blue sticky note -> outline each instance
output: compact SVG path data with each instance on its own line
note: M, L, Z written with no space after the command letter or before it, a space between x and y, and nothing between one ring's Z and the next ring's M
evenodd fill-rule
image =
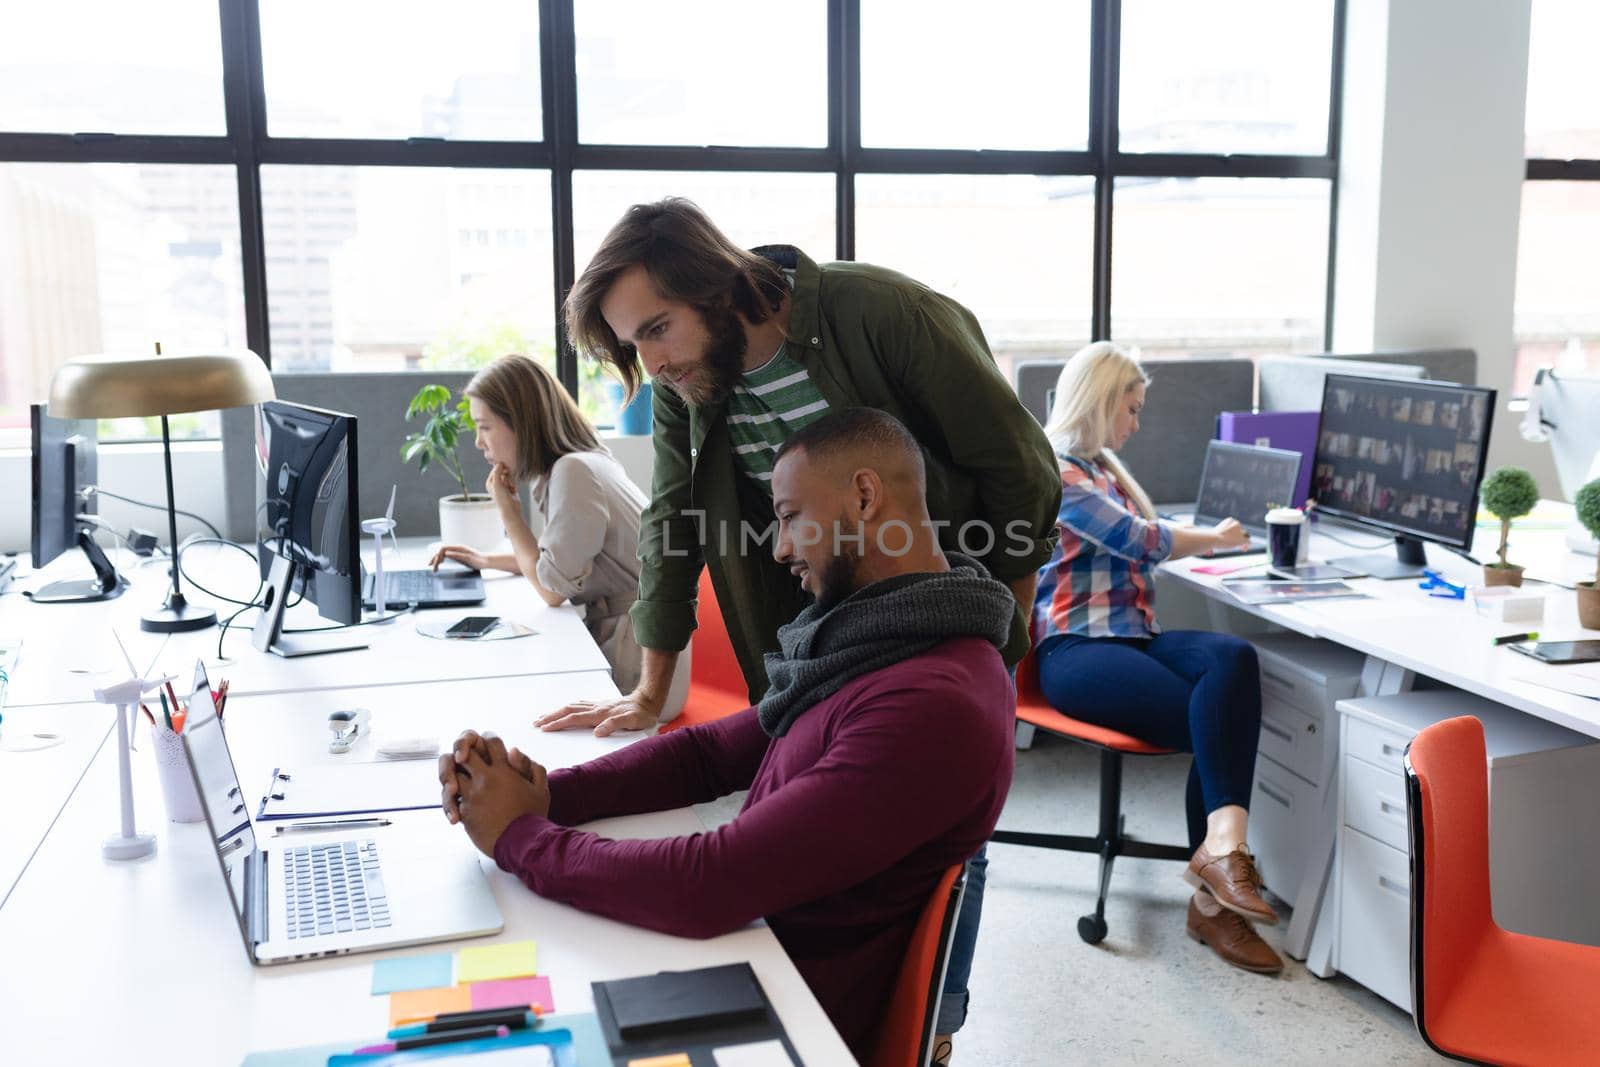
M449 986L453 983L453 959L450 953L379 960L374 963L371 993L377 995L395 992L437 988Z

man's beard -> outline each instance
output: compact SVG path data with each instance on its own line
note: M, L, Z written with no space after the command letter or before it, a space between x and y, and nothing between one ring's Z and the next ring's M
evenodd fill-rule
M698 407L710 406L722 402L730 395L743 373L743 363L747 348L747 340L742 319L730 308L714 306L702 309L701 313L709 335L699 364L677 388L685 401Z
M856 590L860 557L855 553L841 549L840 553L831 560L818 575L816 600L820 608L826 613Z

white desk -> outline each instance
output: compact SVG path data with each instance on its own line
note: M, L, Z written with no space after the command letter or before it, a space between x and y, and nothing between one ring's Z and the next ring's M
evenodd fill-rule
M433 681L610 669L584 626L579 608L548 608L523 578L492 573L486 578L487 602L474 608L413 613L386 624L362 626L347 632L371 645L363 650L286 659L254 650L249 627L257 612L246 612L224 638L225 661L216 661L219 628L172 635L157 667L187 679L197 658L204 658L213 679L228 677L234 694L301 692L345 686L408 685ZM83 604L34 605L15 595L0 599L0 637L23 637L22 656L7 697L8 708L91 702L91 671L126 670L111 632L119 634L142 670L167 638L139 630L139 615L161 603L168 587L165 566L153 565L124 571L135 584L116 600ZM244 601L256 590L256 571L242 553L214 545L197 545L184 552L185 570L213 590ZM436 640L416 632L419 622L455 619L466 614L493 614L530 626L538 634L510 641L461 642ZM386 564L394 568L425 565L424 546L403 540L400 554L386 554ZM287 612L286 626L307 628L330 625L307 603ZM238 608L216 600L185 583L186 597L217 610L221 622ZM22 580L24 589L35 586L32 578Z
M1600 702L1523 679L1557 679L1566 668L1546 665L1507 648L1492 646L1494 636L1536 630L1547 641L1600 636L1578 625L1574 591L1557 585L1537 586L1547 591L1544 620L1539 623L1499 623L1476 613L1471 601L1432 597L1413 580L1352 579L1348 583L1368 598L1262 606L1243 605L1223 588L1223 577L1265 574L1263 569L1237 570L1225 575L1196 574L1194 568L1214 562L1223 567L1252 563L1252 556L1219 561L1191 558L1164 563L1161 572L1208 598L1215 629L1236 630L1225 607L1294 632L1343 644L1366 655L1359 697L1383 696L1408 691L1418 673L1592 737L1600 737ZM1319 975L1330 975L1331 933L1320 917L1334 851L1335 819L1329 811L1321 821L1314 853L1320 858L1321 878L1314 871L1304 881L1285 940L1285 949ZM1568 553L1560 531L1514 532L1512 558L1531 572L1569 581L1594 567L1594 559ZM1460 557L1431 545L1425 547L1430 565L1457 584L1482 585L1481 570ZM1335 559L1361 553L1316 532L1310 545L1314 560ZM1480 559L1491 558L1499 530L1480 529L1472 553ZM1363 537L1341 527L1340 538Z
M115 753L103 748L0 915L0 1001L7 1016L29 1024L7 1028L7 1062L111 1062L159 1058L169 1064L232 1064L251 1051L380 1035L387 1028L387 998L369 996L372 954L268 967L249 965L204 825L167 823L150 758L134 758L139 826L158 835L158 852L148 861L118 866L100 859L99 841L117 822ZM448 738L467 725L489 728L553 766L569 765L630 743L640 735L597 739L583 730L547 736L531 729L532 714L572 699L616 693L606 675L589 672L487 681L316 693L286 703L268 695L229 700L229 739L247 793L281 761L347 759L326 753L325 713L329 708L361 704L373 710L375 736L390 730L412 734L432 728ZM805 1062L816 1067L855 1062L796 970L764 923L704 942L651 933L541 899L483 858L507 926L496 938L401 950L385 956L454 950L465 944L534 938L559 1011L592 1011L589 982L668 969L750 961ZM625 838L695 833L703 828L690 810L596 823L593 829ZM436 842L439 850L471 850L464 833L432 811L396 816L396 826ZM83 1026L84 1002L95 1003L94 1026Z
M36 732L57 734L64 740L52 747L28 751L0 750L0 908L95 756L114 725L114 710L96 703L63 709L49 707L5 708L3 730L6 737L22 744Z

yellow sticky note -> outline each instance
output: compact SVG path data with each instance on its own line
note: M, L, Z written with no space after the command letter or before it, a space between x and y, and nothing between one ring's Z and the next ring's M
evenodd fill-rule
M440 988L394 992L390 996L390 1026L398 1026L432 1019L437 1015L446 1013L471 1011L471 987L459 985Z
M634 1059L629 1061L628 1067L692 1067L692 1062L687 1054L682 1052L644 1058Z
M531 939L516 942L463 949L457 953L456 983L463 984L479 981L530 976L536 975L536 944Z

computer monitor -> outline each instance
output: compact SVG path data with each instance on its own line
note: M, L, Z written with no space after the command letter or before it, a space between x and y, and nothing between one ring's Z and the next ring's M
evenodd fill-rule
M295 593L313 602L323 617L348 626L361 620L356 418L352 416L282 401L270 401L259 406L256 425L258 557L267 586L267 601L252 638L258 649L286 656L315 654L366 647L346 634L286 633L282 626L283 613Z
M127 585L94 539L88 525L93 522L96 509L93 490L97 477L97 437L95 421L53 418L41 404L30 406L31 438L31 504L30 550L34 569L42 568L75 547L84 551L94 569L95 578L58 581L29 593L30 598L39 603L68 603L108 599L118 596Z
M1329 374L1325 380L1311 490L1320 513L1393 534L1396 555L1379 554L1331 561L1382 579L1418 576L1426 565L1422 542L1430 541L1462 550L1470 547L1474 532L1479 490L1491 429L1495 390L1444 383Z

